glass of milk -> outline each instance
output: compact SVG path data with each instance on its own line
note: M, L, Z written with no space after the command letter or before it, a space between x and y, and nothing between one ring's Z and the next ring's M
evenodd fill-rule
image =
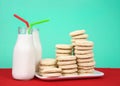
M39 68L39 64L42 57L42 51L41 44L39 36L39 29L33 28L32 33L33 37L33 41L35 49L36 56L35 60L36 58L35 64L36 62L36 72L38 72Z
M32 31L30 34L26 34L27 32L26 28L19 28L18 31L18 36L16 44L14 48L13 57L13 62L12 71L12 75L14 79L24 80L28 80L33 78L35 74L35 58L36 56L35 49L33 41Z

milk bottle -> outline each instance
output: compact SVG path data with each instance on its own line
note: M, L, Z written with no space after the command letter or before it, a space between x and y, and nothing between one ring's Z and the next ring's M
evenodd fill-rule
M26 30L25 28L21 28L19 29L18 30L18 34L19 32L16 44L14 48L13 57L13 64L12 71L12 75L14 79L24 80L28 80L33 78L35 73L35 56L36 58L35 54L35 50L33 42L32 32L31 34L26 34Z
M35 29L35 27L32 32L33 36L33 41L35 49L36 56L35 60L36 59L35 63L36 65L36 70L38 73L38 66L42 56L42 52L40 40L39 35L39 29Z

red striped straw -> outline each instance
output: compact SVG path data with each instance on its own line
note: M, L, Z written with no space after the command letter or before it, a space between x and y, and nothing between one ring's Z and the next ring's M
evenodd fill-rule
M29 28L29 24L26 20L15 14L14 13L14 17L15 17L25 23L28 28Z

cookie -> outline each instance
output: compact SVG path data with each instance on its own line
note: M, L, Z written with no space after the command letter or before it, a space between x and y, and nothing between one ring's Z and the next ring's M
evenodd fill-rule
M68 73L62 75L64 76L75 76L79 74L75 72L76 73Z
M49 65L51 66L39 66L39 70L41 70L49 68L55 68L57 66L53 65Z
M74 50L75 54L87 54L92 53L92 50L84 50L86 51L75 50L75 52Z
M77 46L87 47L91 47L95 44L91 41L83 40L82 41L78 40L76 41L75 42L76 47Z
M59 54L68 54L72 53L72 50L65 50L60 49L56 50L56 53Z
M94 56L94 54L92 53L88 53L90 54L82 54L81 55L79 54L74 55L78 58L90 58Z
M90 57L92 58L82 59L77 59L78 64L80 62L81 63L85 62L89 62L94 61L94 58Z
M78 40L79 41L86 41L88 39L71 39L71 42L76 43L74 42Z
M40 65L45 66L55 65L56 63L56 59L45 59L41 61L40 60Z
M39 74L45 77L55 77L63 75L60 73L62 72L61 68L46 68L44 69L40 71L39 70Z
M66 49L64 50L68 49L69 50L70 49L71 50L73 46L69 44L57 44L56 47L58 49Z
M85 47L75 46L75 49L78 50L92 50L94 48L92 47Z
M74 73L78 71L77 68L73 68L73 69L62 70L62 72L63 74L68 73Z
M58 61L71 61L76 60L76 57L71 55L69 56L60 56L56 58Z
M93 66L78 66L78 69L93 69L95 67Z
M63 75L60 73L50 73L46 74L42 73L44 74L39 74L42 75L44 77L58 77Z
M87 39L88 38L88 34L81 34L83 35L78 35L71 38L73 39Z
M76 60L72 60L74 61L59 61L56 63L60 66L61 65L65 65L76 64Z
M58 67L62 69L62 70L66 69L70 69L77 68L77 64L74 64L70 65L66 65L60 66Z
M85 33L85 30L78 30L71 32L69 35L73 37L73 36L80 35Z
M70 56L72 54L58 54L57 52L56 57L63 56Z
M91 61L93 62L82 63L78 63L78 66L91 66L95 65L95 61Z
M60 74L62 70L60 69L62 68L47 68L40 71L42 73L47 73L45 74L50 73L59 73L60 71Z
M82 69L77 71L80 73L90 73L94 72L94 69L83 69L85 70Z

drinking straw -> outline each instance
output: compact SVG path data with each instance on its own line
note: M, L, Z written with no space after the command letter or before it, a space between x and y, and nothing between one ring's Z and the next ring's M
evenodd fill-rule
M34 22L30 24L30 28L28 30L28 34L30 34L30 32L33 26L39 24L44 23L49 21L49 19L44 19L46 20L42 20L35 22Z
M28 28L29 28L29 23L27 21L16 14L14 14L14 18L15 17L20 20L24 23L25 23Z
M35 25L40 24L46 22L50 21L48 20L50 19L44 19L46 20L42 20L35 22L34 22L30 24L30 28L31 28Z

